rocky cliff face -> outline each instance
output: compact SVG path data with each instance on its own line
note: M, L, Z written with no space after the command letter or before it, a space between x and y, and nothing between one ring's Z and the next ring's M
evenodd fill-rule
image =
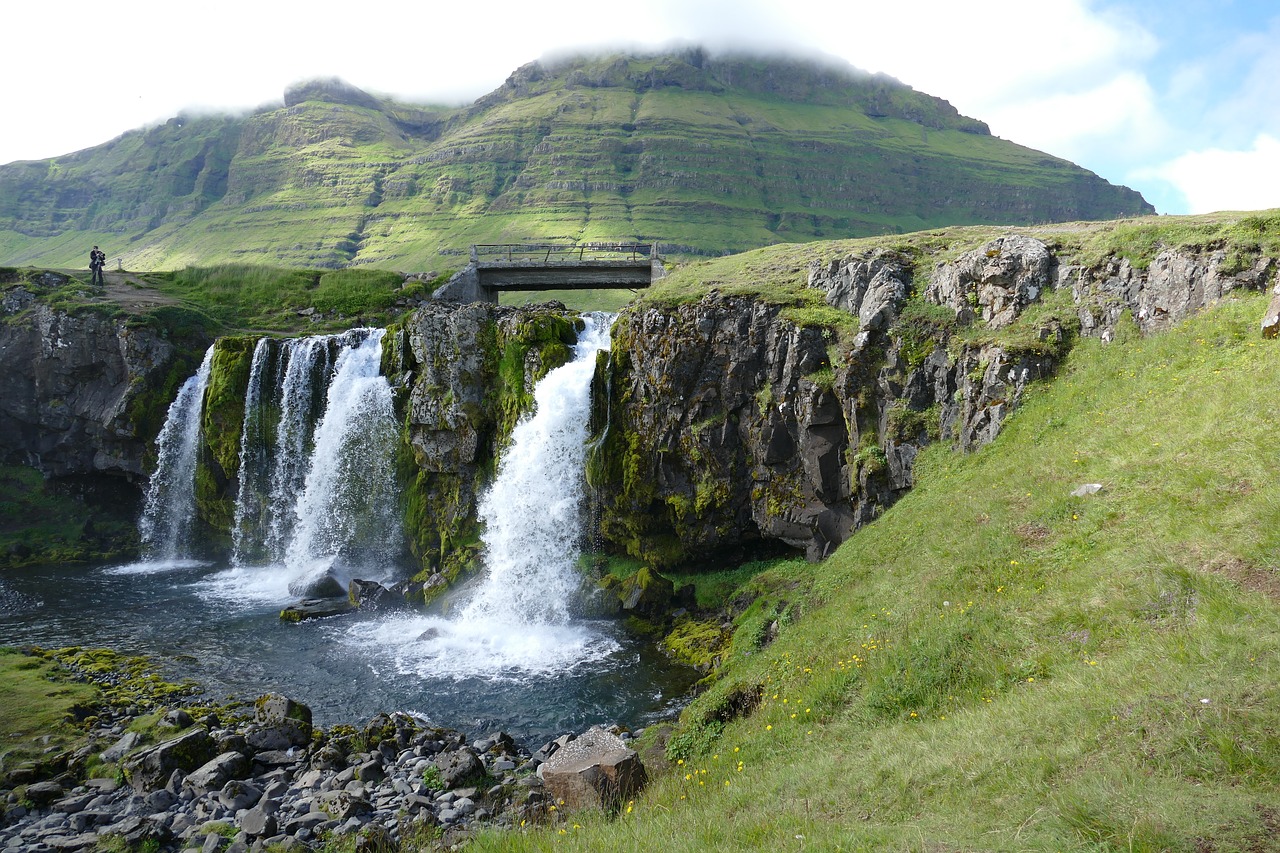
M137 550L136 517L153 441L179 384L195 369L201 348L172 330L85 309L67 310L49 304L50 294L68 288L68 279L53 273L0 276L0 496L6 507L0 529L0 566L127 557Z
M411 549L423 568L422 579L437 588L467 567L479 546L476 503L481 488L492 479L498 454L522 414L531 407L533 387L546 373L569 360L581 321L555 303L518 309L481 303L465 305L429 302L389 335L383 370L394 378L405 423L400 467Z
M1062 263L1041 240L1009 234L922 273L907 257L879 251L813 264L808 286L824 290L827 303L858 317L856 326L800 325L775 305L711 293L694 304L634 309L624 314L615 330L613 360L600 371L598 386L607 397L598 423L600 444L589 473L601 506L601 532L606 542L659 568L699 562L729 550L782 543L819 559L912 487L915 456L924 445L943 439L969 450L992 441L1030 383L1052 374L1078 333L1110 340L1129 316L1142 332L1157 331L1240 288L1262 289L1275 274L1276 259L1261 258L1242 269L1227 269L1222 252L1160 254L1145 272L1119 261L1092 268Z
M133 479L146 473L147 442L159 431L168 402L185 376L195 369L190 352L173 344L162 332L91 312L71 314L35 301L35 295L23 286L5 291L3 323L0 327L0 458L5 464L33 466L48 477L103 474ZM50 273L50 286L61 286L60 277Z

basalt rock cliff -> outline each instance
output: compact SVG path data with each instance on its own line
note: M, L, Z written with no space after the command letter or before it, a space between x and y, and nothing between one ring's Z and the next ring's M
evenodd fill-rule
M1078 334L1113 338L1121 328L1156 332L1239 289L1263 289L1275 276L1276 258L1263 256L1241 270L1225 270L1226 251L1163 251L1144 272L1115 259L1093 269L1063 261L1039 239L1013 234L997 238L931 270L914 268L909 258L878 250L812 264L808 286L824 291L828 303L859 317L856 326L797 324L777 305L711 292L696 302L672 307L641 307L625 312L616 326L612 359L599 370L598 446L589 474L599 502L602 538L613 546L659 568L718 561L781 543L820 559L912 487L914 459L923 446L941 439L969 451L991 442L1030 384L1053 374Z
M908 240L848 251L833 243L801 247L800 287L822 310L806 309L735 280L678 293L680 298L645 298L619 315L612 351L596 364L592 449L588 464L594 540L607 550L633 555L654 568L706 565L789 548L820 559L912 487L917 453L939 440L969 451L992 441L1031 383L1052 375L1078 336L1114 338L1157 331L1237 291L1273 287L1278 263L1267 239L1242 245L1218 239L1160 250L1140 264L1114 252L1095 258L1045 233L988 232L983 238L923 252ZM405 316L384 338L383 373L393 381L402 428L398 465L405 526L423 580L441 588L472 564L480 546L476 504L519 417L530 409L535 381L568 359L581 322L558 304L519 308L434 301ZM124 484L135 500L153 463L153 443L179 385L194 372L208 341L199 333L89 306L64 310L49 295L71 285L63 277L32 275L5 284L0 342L0 463L36 469L49 480ZM212 361L197 487L202 523L216 537L229 531L249 363L256 337L221 338Z
M56 543L62 558L114 553L129 546L132 536L110 543L94 533L95 518L102 533L102 519L132 524L140 491L154 462L152 442L164 422L166 410L182 381L194 371L207 340L196 334L139 317L116 317L110 312L64 310L47 301L48 295L75 284L54 272L16 278L6 273L0 282L4 287L0 308L0 465L35 470L44 481L44 490L72 498L82 509L73 512L86 518L84 537L94 543ZM38 559L44 541L20 542L11 554L0 554L0 560ZM1 528L9 533L13 518Z

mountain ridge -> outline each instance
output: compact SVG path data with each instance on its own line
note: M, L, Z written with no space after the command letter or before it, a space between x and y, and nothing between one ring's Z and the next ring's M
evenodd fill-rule
M804 60L711 54L696 48L676 53L567 56L524 64L494 91L461 108L405 104L377 97L331 77L290 86L280 107L264 107L245 116L182 116L67 156L0 166L0 262L71 266L95 242L132 269L156 269L201 263L250 262L317 268L369 265L405 269L448 269L469 243L553 238L658 240L677 254L716 255L773 243L899 232L959 223L1006 224L1109 218L1154 212L1140 195L1057 158L991 136L985 124L890 78Z

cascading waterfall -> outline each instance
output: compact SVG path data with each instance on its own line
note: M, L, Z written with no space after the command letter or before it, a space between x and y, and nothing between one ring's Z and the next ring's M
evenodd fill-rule
M313 337L290 341L286 349L287 359L280 386L280 414L275 437L276 454L272 471L269 504L273 509L265 527L266 533L265 548L270 559L282 561L293 532L296 520L295 505L304 485L317 418L317 401L327 397L329 379L332 375L330 339Z
M189 558L192 550L191 529L196 509L194 489L204 397L208 384L214 348L210 345L196 374L186 380L168 410L165 423L157 439L157 468L150 479L138 531L149 561L170 562Z
M359 329L340 334L293 339L262 338L255 347L247 392L240 451L240 474L233 533L233 564L283 563L296 522L295 508L309 467L316 422L324 413L318 402L324 401L333 375L333 351L355 346L369 338L369 330Z
M584 472L590 410L590 383L598 350L609 348L609 326L598 317L588 316L572 361L550 372L535 388L535 411L516 426L494 483L479 502L478 515L484 525L486 579L460 616L465 620L499 617L527 623L562 623L567 620L570 600L579 583L577 566L585 483Z
M256 345L252 358L246 395L239 460L240 477L238 487L233 528L233 562L240 565L249 546L248 535L252 526L257 523L263 509L261 500L256 499L266 484L262 482L263 460L267 449L261 435L265 427L261 401L264 372L271 353L271 339L263 337Z
M502 680L561 675L598 664L620 649L616 640L586 623L570 621L570 604L581 580L577 571L585 483L584 470L590 408L590 386L597 352L609 345L608 316L588 316L572 361L548 373L535 387L535 411L516 426L494 483L480 500L479 515L485 524L484 543L486 575L452 617L395 616L350 627L346 642L370 654L387 656L394 672L408 677Z
M345 582L357 568L365 578L384 579L399 554L401 539L394 467L394 454L398 433L390 384L380 373L382 330L372 330L360 344L344 349L338 358L328 390L324 416L316 429L310 467L295 506L296 527L283 560L292 578L290 590L300 593L330 573Z
M400 560L403 541L394 466L398 432L390 384L380 374L382 329L354 329L342 334L286 340L263 338L256 344L250 367L239 456L240 468L232 534L234 571L225 579L237 595L253 597L291 595L343 593L352 576L386 581ZM160 461L147 495L140 530L150 560L172 562L189 554L191 527L196 514L195 485L203 405L214 350L211 346L199 371L182 386L158 439Z

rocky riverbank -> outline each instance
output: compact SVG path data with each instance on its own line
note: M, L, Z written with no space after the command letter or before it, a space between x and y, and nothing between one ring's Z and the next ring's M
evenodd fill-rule
M351 841L355 850L395 850L403 843L450 849L478 826L519 828L555 820L565 804L613 809L644 785L644 770L630 744L633 734L618 727L562 736L531 751L501 731L474 738L403 713L379 714L361 727L313 728L309 708L280 694L267 694L249 706L208 707L185 702L159 707L144 699L129 704L85 709L86 739L80 748L11 770L0 784L0 851L93 851L115 839L127 848L166 851L241 851L316 849L333 840ZM118 674L97 675L81 670L80 677L119 681ZM176 690L161 691L171 700Z

